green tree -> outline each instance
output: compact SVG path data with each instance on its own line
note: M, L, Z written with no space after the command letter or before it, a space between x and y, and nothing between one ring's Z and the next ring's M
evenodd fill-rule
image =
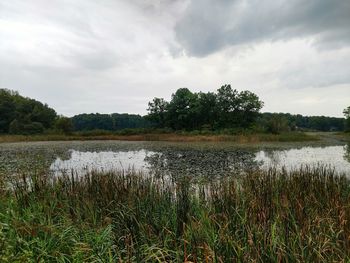
M17 119L15 119L10 123L9 128L9 133L12 134L20 134L23 130L23 125L21 125Z
M159 127L164 128L166 125L168 114L168 109L169 103L167 102L162 98L155 98L150 102L148 103L148 107L147 111L148 111L147 119L153 123L154 123Z
M28 134L37 133L41 133L45 128L48 129L52 127L56 118L56 112L47 105L33 99L27 98L20 95L17 92L4 89L0 89L0 133L6 133L10 132L10 127L12 132ZM10 124L15 121L11 128Z
M55 122L55 127L57 130L66 134L68 134L72 133L73 129L73 123L71 119L67 117L61 116L57 118Z
M202 129L202 128L209 129L214 129L216 125L218 116L217 109L216 94L212 92L204 93L200 92L198 94L196 107L195 109L197 117L196 117L200 126L199 128Z
M272 114L266 125L266 127L267 131L276 134L280 134L278 133L289 131L290 129L289 125L288 124L288 119L282 114Z
M11 122L15 119L16 113L16 106L13 100L13 97L10 91L4 89L0 89L0 133L8 133L9 131L9 126Z
M217 103L218 107L217 110L219 118L218 120L219 122L220 127L231 127L235 125L232 125L237 123L236 119L239 107L238 96L238 91L231 88L231 85L223 85L219 90L218 88L216 99L217 97Z
M177 130L186 129L193 129L194 127L198 126L198 122L196 118L196 106L197 94L192 93L189 89L185 88L179 88L172 96L172 98L168 106L168 115L170 127Z
M239 103L238 104L239 113L238 118L241 126L245 128L247 128L253 123L254 123L257 118L259 114L259 112L262 108L264 104L263 102L259 100L259 97L255 94L249 91L243 91L239 93L238 98Z

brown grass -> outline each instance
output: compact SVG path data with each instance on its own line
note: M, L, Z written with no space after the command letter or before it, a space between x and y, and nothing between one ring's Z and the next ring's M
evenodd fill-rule
M181 142L219 142L228 141L245 144L252 144L262 142L282 142L305 141L313 141L318 140L318 137L301 133L273 134L259 134L237 135L197 135L169 133L167 134L150 134L128 135L119 135L115 134L101 135L88 135L90 136L82 135L32 135L28 136L24 135L0 135L0 143L13 142L40 141L73 141L108 140L138 141L158 141Z

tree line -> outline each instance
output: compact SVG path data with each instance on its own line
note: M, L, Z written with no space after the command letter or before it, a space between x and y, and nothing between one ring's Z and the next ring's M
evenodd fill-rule
M251 128L259 115L259 112L263 106L263 103L256 94L249 91L239 91L232 89L230 85L225 85L218 89L216 93L212 92L204 93L203 92L195 93L186 88L178 89L172 96L170 102L166 101L162 98L155 98L149 103L147 119L151 121L156 126L162 128L170 128L176 130L189 130L208 129L213 130L227 128L242 128L244 129Z
M45 129L49 129L53 127L57 117L55 110L51 108L47 105L33 99L27 98L20 95L17 92L4 89L0 89L0 133L28 134L42 133Z
M239 132L245 130L261 132L277 133L300 130L339 131L350 130L350 106L343 112L346 119L321 116L306 116L281 113L260 113L263 103L256 94L249 91L238 91L229 85L224 85L215 92L192 92L186 88L180 88L173 94L169 102L161 98L154 98L148 105L148 114L144 116L124 113L102 114L97 113L85 114L80 114L70 118L58 115L55 110L47 105L33 99L21 96L17 92L4 89L0 89L0 134L35 134L49 131L69 133L75 131L89 131L96 130L117 131L125 129L150 128L163 128L175 131L180 130L192 131L197 130L211 131L226 130L230 132Z
M344 131L344 118L329 117L321 116L303 116L298 114L294 115L287 113L262 113L257 120L256 125L257 130L259 130L271 133L278 133L292 131Z
M93 113L89 114L80 114L72 117L72 123L75 130L80 131L102 130L111 131L116 131L124 129L147 128L151 127L151 123L145 118L139 115L123 113L123 114L114 113L112 114L106 114Z

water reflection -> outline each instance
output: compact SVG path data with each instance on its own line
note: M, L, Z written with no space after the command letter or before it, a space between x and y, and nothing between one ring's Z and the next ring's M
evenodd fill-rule
M144 171L154 175L164 175L176 178L184 176L203 177L211 177L230 175L240 173L247 169L258 168L258 162L254 160L256 155L253 152L245 151L201 150L183 150L175 149L156 152L143 149L136 151L116 151L86 152L70 150L71 155L69 159L63 160L59 157L51 164L50 169L57 176L67 173L74 173L78 175L83 175L92 171L106 171L135 169Z
M91 172L92 171L104 172L119 170L141 170L148 171L148 165L145 161L148 155L152 155L156 153L149 151L144 150L134 151L120 151L116 152L112 151L105 151L95 152L70 150L70 158L66 159L62 159L59 157L51 164L50 169L57 176L64 174L71 173L79 175L83 175Z
M269 167L273 167L280 168L284 167L288 170L293 170L306 165L310 166L325 165L335 169L338 173L345 173L350 175L349 150L349 146L344 147L342 146L330 146L326 147L305 147L298 149L279 150L269 151L261 151L257 152L256 156L256 160L263 163L261 167L264 169L268 169Z
M166 175L172 178L183 176L203 177L212 178L241 173L247 169L255 169L259 168L266 169L272 166L279 168L284 166L288 169L295 169L305 164L310 165L329 165L335 168L337 172L347 173L350 178L350 143L345 146L311 147L276 149L238 148L231 145L207 144L194 145L182 144L133 142L105 142L61 142L4 144L0 146L0 174L9 175L15 174L44 173L50 170L55 174L69 173L73 170L80 175L93 170L105 171L127 169L142 170L157 175Z
M344 146L344 159L348 161L350 164L350 141L348 144Z

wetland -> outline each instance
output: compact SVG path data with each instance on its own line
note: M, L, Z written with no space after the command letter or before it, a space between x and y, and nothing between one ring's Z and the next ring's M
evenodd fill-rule
M307 262L334 261L349 259L350 213L350 143L332 137L321 135L323 139L309 142L261 143L212 142L86 141L17 142L0 144L0 261L7 262L236 262L273 262L278 258L288 258L291 262L303 261Z

